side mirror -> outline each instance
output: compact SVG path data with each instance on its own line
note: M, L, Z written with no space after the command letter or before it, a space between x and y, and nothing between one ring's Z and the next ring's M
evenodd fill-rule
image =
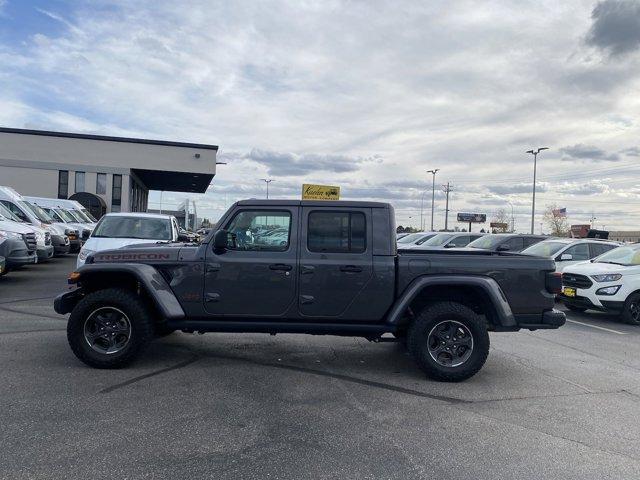
M562 254L561 254L558 260L561 261L571 261L573 258L572 254L564 253Z
M456 247L456 245L451 243L449 243L445 245L444 248L452 248Z
M190 242L190 239L188 235L181 233L179 233L177 237L177 241L180 242Z
M225 230L217 230L214 235L213 240L213 246L215 250L220 251L225 250L228 246L228 232Z
M505 244L502 244L497 247L497 251L509 251L510 249L509 245Z

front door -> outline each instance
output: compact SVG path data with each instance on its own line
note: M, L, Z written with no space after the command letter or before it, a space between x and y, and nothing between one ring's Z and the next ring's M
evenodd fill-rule
M282 316L291 308L295 309L297 267L296 256L299 207L239 207L222 228L228 231L232 240L229 248L222 252L215 252L212 244L208 247L205 271L204 299L206 311L213 315L238 316Z
M362 312L369 311L359 302L372 300L366 298L366 288L372 277L372 245L366 240L371 237L370 209L361 208L333 210L329 207L303 207L301 219L306 228L302 228L300 248L299 295L299 311L302 316L315 317L339 317L345 320L362 320Z

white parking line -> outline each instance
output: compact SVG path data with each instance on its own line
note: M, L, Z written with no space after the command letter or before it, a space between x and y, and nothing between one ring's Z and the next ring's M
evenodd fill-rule
M590 324L573 320L569 319L565 321L569 322L601 330L620 335L624 335L628 334L626 332L622 332L615 330Z

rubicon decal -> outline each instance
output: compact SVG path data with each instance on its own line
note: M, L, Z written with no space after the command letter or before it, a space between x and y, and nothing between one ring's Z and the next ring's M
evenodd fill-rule
M114 261L137 260L143 261L150 260L171 260L171 255L166 253L123 253L121 254L98 254L95 258L100 261Z

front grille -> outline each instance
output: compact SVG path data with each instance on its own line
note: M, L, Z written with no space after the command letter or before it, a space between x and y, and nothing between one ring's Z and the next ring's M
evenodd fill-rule
M586 276L578 274L568 273L563 273L562 280L563 286L573 287L582 289L586 289L590 288L593 284L591 280Z
M29 251L35 251L37 248L37 242L35 233L27 233L22 235L24 241Z
M45 232L45 245L51 245L51 236L49 232Z
M87 240L90 236L92 231L84 229L82 233L82 238L83 240Z

